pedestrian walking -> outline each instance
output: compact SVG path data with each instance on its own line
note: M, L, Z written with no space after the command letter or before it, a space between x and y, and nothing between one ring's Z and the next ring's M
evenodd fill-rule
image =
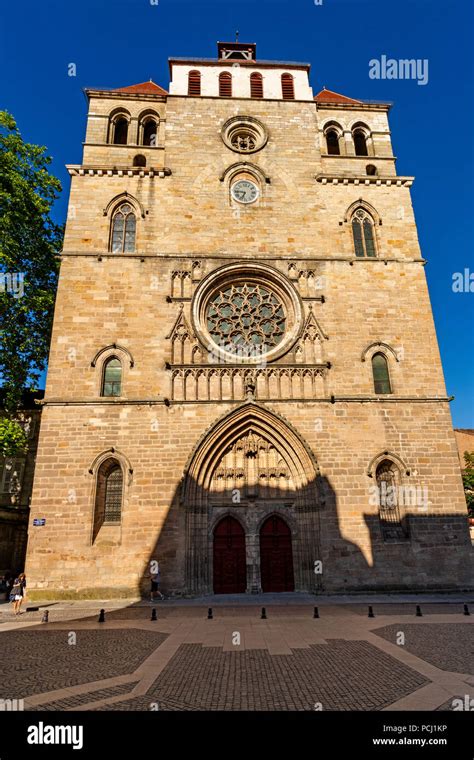
M158 596L160 600L164 600L165 598L160 589L161 577L161 573L160 566L158 561L153 561L152 565L153 564L155 571L151 573L151 595L150 602L156 601Z

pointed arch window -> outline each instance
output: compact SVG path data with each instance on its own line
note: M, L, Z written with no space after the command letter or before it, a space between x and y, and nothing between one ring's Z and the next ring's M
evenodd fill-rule
M374 224L373 218L363 208L359 208L354 213L352 219L352 228L354 241L355 255L359 257L375 257L376 255Z
M222 72L219 76L219 95L222 97L232 97L232 75L228 72Z
M103 462L98 471L97 476L97 481L94 526L94 539L104 523L118 523L121 521L123 494L123 472L120 464L115 458L110 458Z
M188 96L201 96L201 73L195 70L189 72L188 77Z
M281 78L282 90L282 96L284 100L295 100L294 87L294 80L292 74L282 74Z
M102 388L102 393L100 394L104 397L120 397L122 388L122 366L120 360L116 357L110 357L104 364Z
M374 385L375 394L392 394L387 358L381 353L376 353L372 358L372 366Z
M384 458L378 465L376 471L376 481L378 490L379 508L379 517L381 530L384 541L397 541L406 539L408 536L408 532L405 518L402 515L401 506L403 499L400 488L401 484L400 471L393 461Z
M327 131L326 135L327 153L330 155L340 155L339 137L335 129L331 129Z
M355 152L356 156L368 156L368 152L367 139L365 134L362 129L355 129L353 133L353 137Z
M116 210L112 218L111 233L111 241L110 248L113 253L132 252L135 250L136 226L136 217L132 206L128 203L124 203Z
M257 72L253 72L250 77L251 98L263 98L264 95L263 90L263 75Z

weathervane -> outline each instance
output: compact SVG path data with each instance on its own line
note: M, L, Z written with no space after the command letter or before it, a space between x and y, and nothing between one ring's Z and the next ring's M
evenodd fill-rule
M237 29L236 34L236 43L240 42L239 41L239 32Z

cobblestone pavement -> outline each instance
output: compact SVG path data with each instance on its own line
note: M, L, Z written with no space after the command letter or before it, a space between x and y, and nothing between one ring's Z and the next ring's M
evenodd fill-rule
M146 699L130 700L116 706L122 710L150 710L153 702L159 707L170 700L184 709L215 710L289 710L310 711L316 708L327 710L377 710L394 702L429 681L366 642L329 640L327 644L314 645L304 649L294 649L291 655L272 655L262 650L249 650L241 652L228 652L195 644L182 645L149 691Z
M468 626L454 623L425 623L421 625L411 624L404 621L399 625L391 625L373 631L373 632L389 641L396 643L397 636L401 631L405 636L404 647L410 652L431 663L440 669L453 672L474 674L474 631Z
M165 634L135 630L96 631L88 630L75 630L77 641L75 645L70 644L69 630L28 630L0 632L0 648L2 652L2 660L0 684L0 699L22 698L31 693L33 687L45 692L118 676L131 672L167 638Z
M258 605L216 605L213 620L207 620L207 605L157 604L158 620L152 622L150 604L105 603L50 605L52 622L42 626L27 613L16 619L0 617L0 644L3 653L0 680L0 699L24 699L26 710L285 710L450 710L453 698L468 694L474 697L474 681L469 666L474 616L463 616L460 604L423 605L423 617L414 617L415 600L390 606L373 600L375 618L368 618L366 604L321 604L318 618L313 618L313 604L295 600L295 604L267 605L265 620ZM106 623L98 624L96 615L101 606L106 609ZM404 647L396 644L396 633L402 630L407 638ZM70 633L76 633L77 645L68 644Z

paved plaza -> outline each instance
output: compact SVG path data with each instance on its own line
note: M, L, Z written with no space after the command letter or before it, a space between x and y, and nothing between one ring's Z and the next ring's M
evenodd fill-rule
M0 605L0 641L2 652L2 677L0 681L0 699L24 699L25 710L190 711L216 710L307 711L451 710L453 699L474 696L473 616L463 615L463 605L472 603L470 598L377 598L355 600L289 595L252 598L236 597L156 603L157 620L152 622L150 603L86 602L41 603L40 609L14 618L9 605ZM98 623L99 608L105 608L105 623ZM40 623L45 610L49 610L49 623ZM421 604L422 616L415 616L416 604ZM376 615L368 618L368 602ZM314 618L314 604L318 604L319 617ZM261 606L266 608L266 619L261 619ZM206 617L212 604L213 618Z

